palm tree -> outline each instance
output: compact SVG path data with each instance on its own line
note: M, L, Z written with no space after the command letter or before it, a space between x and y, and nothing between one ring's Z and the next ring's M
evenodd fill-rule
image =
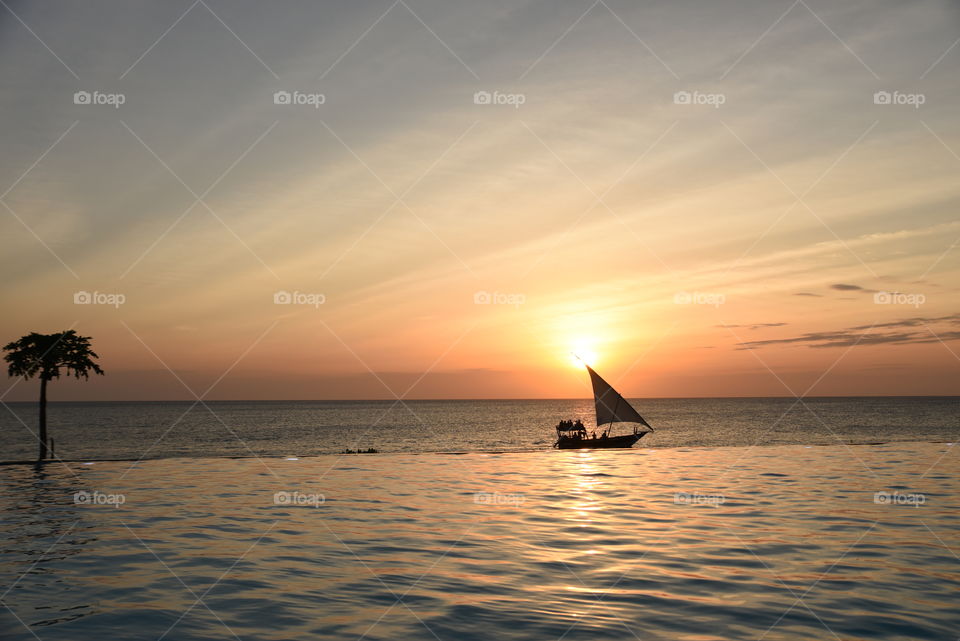
M46 426L46 392L47 382L60 376L62 367L68 375L88 379L90 370L100 375L104 373L95 360L99 356L90 349L90 338L77 335L74 329L51 334L41 334L34 332L4 346L3 351L8 352L4 357L9 365L7 373L11 376L22 376L27 380L39 374L40 382L39 415L39 450L38 461L42 461L47 457L48 445Z

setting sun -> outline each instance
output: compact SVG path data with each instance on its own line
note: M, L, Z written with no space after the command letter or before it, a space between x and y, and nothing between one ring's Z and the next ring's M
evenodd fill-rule
M576 367L581 367L585 364L595 368L597 361L597 354L593 347L593 341L583 339L574 343L571 349L570 361Z

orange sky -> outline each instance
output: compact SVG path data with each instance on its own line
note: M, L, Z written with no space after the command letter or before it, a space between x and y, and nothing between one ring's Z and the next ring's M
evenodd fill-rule
M732 11L715 6L583 7L574 3L441 6L413 3L392 8L323 5L274 14L262 7L230 8L215 16L199 5L162 36L184 9L116 10L108 23L87 8L19 7L35 35L15 21L3 24L1 68L4 149L0 163L3 338L72 328L92 337L108 376L86 383L57 382L51 399L241 399L587 397L587 375L571 363L570 350L595 353L597 369L628 396L763 396L873 394L960 394L960 155L958 9L934 1L876 7L867 12L826 3ZM33 400L36 384L10 380L2 400ZM123 96L123 105L75 103L75 92ZM276 102L275 93L322 97L322 104Z

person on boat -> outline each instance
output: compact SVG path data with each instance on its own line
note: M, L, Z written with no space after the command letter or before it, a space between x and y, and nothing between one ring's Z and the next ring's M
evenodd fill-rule
M594 431L591 433L593 441L594 440L596 440L596 432Z
M584 430L584 426L581 420L577 419L574 425L574 426L578 431L580 430Z

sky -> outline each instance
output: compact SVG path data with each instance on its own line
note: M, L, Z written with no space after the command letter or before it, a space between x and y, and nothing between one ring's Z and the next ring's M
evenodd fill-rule
M0 8L0 264L0 339L72 329L92 338L107 375L85 382L59 381L50 389L51 400L537 398L587 397L590 382L570 352L580 353L627 397L890 395L960 394L960 6L946 1L625 2L617 0L575 1L181 2L4 2ZM6 379L0 401L33 400L37 383Z

